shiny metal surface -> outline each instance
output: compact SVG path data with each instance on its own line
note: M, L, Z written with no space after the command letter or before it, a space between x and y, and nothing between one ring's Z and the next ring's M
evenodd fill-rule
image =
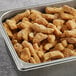
M22 71L26 71L40 68L54 65L63 63L72 61L76 60L76 57L71 57L57 60L53 61L46 62L44 63L36 64L32 64L24 62L20 59L19 58L16 53L13 47L13 45L12 45L10 40L3 27L2 22L3 21L8 18L10 18L10 17L15 15L15 14L25 10L26 9L33 9L31 8L36 9L42 11L43 11L46 6L61 6L65 4L75 7L76 7L75 4L76 2L71 0L67 1L62 2L64 1L62 1L54 3L39 5L33 6L21 8L11 10L6 12L1 16L0 21L1 25L0 26L1 33L4 38L4 39L9 50L11 54L16 65L18 69L18 70Z

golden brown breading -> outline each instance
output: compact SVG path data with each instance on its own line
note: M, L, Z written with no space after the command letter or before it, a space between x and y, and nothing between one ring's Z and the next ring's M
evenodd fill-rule
M31 56L31 54L28 48L24 48L21 53L20 57L24 62L25 60L25 62L29 60Z
M54 13L58 13L63 11L61 6L60 8L54 7L46 7L45 12L49 14Z
M17 29L17 26L15 21L13 20L6 20L6 22L10 28L12 30Z
M65 30L63 34L65 35L63 36L70 37L76 37L76 29L71 29L73 30Z
M32 26L32 28L34 31L43 33L50 34L54 32L54 29L50 28L47 28L43 25L39 25L41 24L34 23Z
M72 29L76 29L76 22L73 20L69 20L66 24L67 28Z
M44 54L44 61L46 61L50 59L50 60L53 59L60 58L64 58L63 52L62 54L61 52L56 50L56 51L49 52Z
M37 54L39 57L39 58L43 58L44 52L42 51L38 51Z
M23 47L20 43L16 43L15 45L14 43L14 47L19 56L20 56L20 54L22 51Z
M46 44L45 44L44 48L46 51L53 47L53 44L49 43L48 43Z
M59 17L58 16L56 13L55 15L49 14L42 14L42 18L43 16L46 20L51 21Z
M71 13L69 14L76 15L76 9L73 8L67 5L65 5L61 8L63 8L64 12Z
M59 19L55 19L54 21L53 19L53 24L57 26L56 27L60 30L62 27L64 23L64 20Z
M39 49L38 43L34 43L33 46L36 52L40 50Z
M36 62L34 58L32 56L29 61L30 61L30 63L36 64Z
M64 56L67 57L72 56L76 56L76 52L68 48L65 48L63 52Z
M64 50L64 45L63 47L62 43L58 43L57 45L56 43L55 49L60 51Z
M13 36L13 34L9 27L6 23L3 23L3 25L9 37L12 38Z
M29 40L31 40L32 41L34 37L34 33L32 32L30 32L29 35Z
M21 20L25 17L28 17L30 14L30 10L26 10L25 12L18 14L15 16L10 19L17 21L16 22L16 23Z
M37 18L33 21L36 23L41 24L46 26L48 23L48 22L45 18L41 17Z
M19 22L17 25L18 28L20 29L31 28L32 23L28 21L24 21L26 22Z
M36 14L41 14L39 15L43 14L41 12L37 10L31 9L31 14L35 13Z
M62 42L61 42L64 47L68 47L66 46L68 45L67 40L62 40Z
M43 17L39 14L33 13L29 16L29 19L34 20L38 18L39 18Z
M22 19L22 22L29 21L29 19L25 17Z
M54 24L50 23L46 26L52 29L54 29L54 31L55 35L60 36L62 33Z
M71 49L72 51L74 49L74 45L72 44L68 44L67 48Z
M76 42L76 38L72 38L74 37L70 38L67 38L68 43L70 43L75 44Z
M66 30L68 30L68 27L65 25L63 25L61 29L62 33L63 32Z
M62 19L67 20L73 19L75 17L73 15L65 13L61 13L61 15L60 15Z
M37 63L40 63L41 62L34 49L31 43L27 42L28 41L23 41L22 44L23 46L29 48L31 54L34 58Z
M50 51L50 56L52 59L59 58L64 58L63 52L62 54L60 51L52 51L51 53Z
M54 42L56 38L55 35L48 35L48 41L49 43L53 43Z
M19 42L15 39L12 39L12 43L13 45Z
M46 34L41 33L37 33L33 39L33 43L39 43L44 40L48 37Z
M17 39L19 40L23 40L21 39L25 40L28 40L29 31L30 30L26 28L24 29L23 29L17 33Z

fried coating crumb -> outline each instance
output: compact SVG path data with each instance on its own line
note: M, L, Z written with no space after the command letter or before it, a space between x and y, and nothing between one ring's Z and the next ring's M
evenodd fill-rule
M32 26L32 28L34 31L44 33L49 34L54 32L54 29L50 28L47 28L43 25L39 25L41 24L34 23Z
M33 46L35 50L35 51L39 51L39 48L38 43L34 43Z
M55 49L62 51L64 49L64 45L63 47L62 43L58 43L57 45L56 43Z
M48 35L48 41L49 43L53 43L54 42L56 38L55 39L55 35Z
M67 48L68 48L73 50L74 48L73 44L68 44Z
M29 30L30 29L25 28L27 29L24 29L18 32L17 35L17 39L20 40L25 39L23 40L28 40Z
M67 44L67 40L64 40L61 42L64 47L67 47L68 43Z
M32 41L34 37L34 33L32 32L30 32L29 35L29 40L31 40Z
M20 58L25 61L25 62L29 60L31 56L31 54L28 48L24 48L21 53Z
M52 43L47 43L44 45L44 49L47 51L51 48L55 46L57 42L55 41Z
M25 12L18 14L10 19L12 19L12 20L16 21L16 23L23 19L24 17L28 17L30 14L30 10L26 10Z
M54 31L55 35L60 36L62 33L54 24L50 23L46 26L52 29L54 29Z
M29 61L30 61L30 63L36 64L36 62L34 58L32 56Z
M75 52L68 48L65 48L63 52L64 56L67 57L72 56L76 56L76 52Z
M46 20L51 21L58 18L58 15L56 13L55 15L49 14L42 14L42 18L43 16Z
M6 23L3 23L3 25L9 37L12 38L13 36L13 34L9 27Z
M50 59L51 61L51 59L60 58L64 58L63 52L62 54L60 51L51 51L53 52L49 52L45 54L44 55L44 61L46 61Z
M33 39L33 43L39 43L48 37L46 34L41 33L37 33Z
M49 14L62 12L62 7L58 8L54 7L46 7L45 12Z
M13 20L6 20L6 22L9 26L11 30L17 29L17 26L15 21Z
M64 23L64 20L58 19L54 19L53 22L54 25L56 25L56 27L60 30L62 27Z
M63 36L70 37L76 37L76 29L71 29L73 30L65 30L63 34L65 35Z
M20 43L16 43L15 45L14 43L14 47L19 56L20 56L20 54L22 51L23 47Z
M64 11L73 15L76 15L76 9L73 8L67 5L65 5L62 7Z
M74 37L70 38L67 38L68 43L70 43L75 44L76 42L76 38L72 38Z
M41 62L34 49L31 43L27 42L28 41L23 41L22 44L23 46L29 48L31 53L33 56L36 62L39 63Z
M69 20L74 18L74 16L70 14L65 13L61 13L61 18L65 20Z
M76 22L73 20L69 20L66 24L66 26L70 29L76 29Z
M17 25L18 28L20 29L31 28L32 23L28 22L30 21L26 21L24 22L19 22Z
M41 24L46 26L48 23L48 21L44 18L40 17L38 18L37 18L33 21L36 23Z
M37 54L39 57L39 58L43 58L44 52L42 51L38 51Z

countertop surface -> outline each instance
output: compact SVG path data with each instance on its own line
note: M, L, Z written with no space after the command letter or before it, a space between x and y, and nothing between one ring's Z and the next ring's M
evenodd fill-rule
M36 70L26 72L22 72L18 71L12 58L7 47L6 46L3 38L0 33L0 76L76 76L76 61L74 61L67 63L53 66L49 67ZM35 4L46 3L50 2L52 1L50 0L19 0L21 1L17 0L13 0L13 3L12 0L0 0L0 10L4 10L14 8L20 7L28 5L28 6L31 5ZM53 0L52 2L57 1L59 0Z

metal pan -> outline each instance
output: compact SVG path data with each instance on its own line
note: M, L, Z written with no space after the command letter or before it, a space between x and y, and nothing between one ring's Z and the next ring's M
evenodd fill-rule
M20 59L15 51L15 50L7 34L5 31L5 30L2 23L4 20L13 16L17 13L24 11L26 9L36 9L40 11L43 11L46 6L58 6L56 7L61 6L66 4L69 5L73 7L76 7L76 3L75 5L76 1L70 0L65 0L67 1L62 1L53 3L45 4L38 5L27 7L20 8L11 10L6 12L1 16L0 21L0 27L1 33L6 43L7 47L8 47L11 54L16 65L18 69L18 70L22 71L26 71L40 68L54 65L68 62L76 60L76 57L74 56L62 59L59 59L54 61L44 62L46 63L35 64L27 63L23 61Z

